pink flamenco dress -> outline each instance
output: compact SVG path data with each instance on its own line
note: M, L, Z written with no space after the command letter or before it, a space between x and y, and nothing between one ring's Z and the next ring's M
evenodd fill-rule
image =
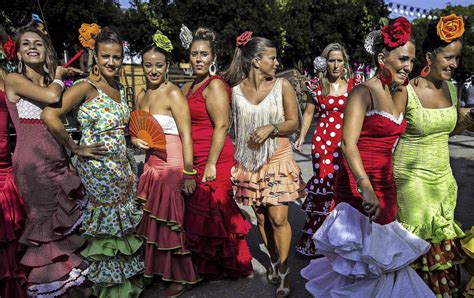
M397 118L387 112L372 110L368 111L364 120L360 137L357 144L365 170L380 203L381 210L379 218L371 223L362 208L362 198L357 189L356 182L346 162L343 162L336 178L335 208L329 215L313 237L317 250L325 257L312 260L309 265L301 270L301 275L307 280L306 289L316 297L435 297L435 295L413 269L409 265L429 249L429 243L406 230L396 219L397 209L397 199L392 162L392 147L407 126L402 114Z
M164 280L184 284L196 284L200 279L192 260L191 251L185 247L185 236L183 228L184 223L185 201L181 192L183 184L183 156L182 145L175 120L171 116L155 114L153 116L163 129L166 139L166 152L151 149L147 151L146 160L144 171L139 180L137 191L137 198L142 205L143 217L137 229L137 234L145 238L144 260L145 266L144 277L160 276Z
M90 289L85 282L85 276L89 270L88 265L80 255L80 250L87 243L77 232L78 226L82 223L84 216L83 210L87 204L87 197L84 193L81 182L74 169L69 162L64 148L50 133L40 117L45 104L28 98L21 98L17 104L6 101L17 135L17 141L13 158L13 170L15 183L24 199L27 218L24 230L18 242L27 248L21 259L21 264L27 268L27 295L34 297L54 297L64 295L90 295Z
M305 189L307 194L306 199L301 208L307 215L306 221L302 230L303 233L295 249L303 255L312 256L318 255L313 242L312 237L322 224L329 213L334 207L334 198L336 174L340 167L343 160L343 155L340 147L341 143L343 118L342 117L348 94L353 87L363 81L359 75L348 81L347 91L344 95L336 96L328 95L323 98L321 87L317 77L315 77L306 83L306 87L316 104L319 112L319 117L312 140L312 150L311 154L313 163L313 175L308 182Z
M26 297L26 275L25 268L19 263L24 251L18 241L25 226L26 216L24 202L15 185L12 170L12 164L8 132L9 126L9 117L4 90L0 90L0 297Z
M217 175L216 180L209 182L202 182L202 178L211 145L212 136L214 131L212 123L206 108L206 100L203 94L204 89L214 80L222 80L226 85L230 98L230 88L221 76L212 76L193 92L191 87L187 95L191 115L194 158L194 165L198 173L196 178L197 188L191 197L187 198L184 225L187 241L187 246L192 252L199 273L206 279L210 280L224 277L235 278L250 275L253 271L251 262L252 258L245 238L251 227L250 223L246 220L233 198L233 191L230 176L230 172L235 163L234 156L234 147L229 137L227 136L216 165Z

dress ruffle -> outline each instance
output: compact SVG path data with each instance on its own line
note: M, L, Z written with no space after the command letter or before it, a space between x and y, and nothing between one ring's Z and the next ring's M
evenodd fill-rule
M20 264L20 259L23 254L23 250L18 243L18 241L25 225L26 215L24 209L24 202L17 190L13 181L13 176L10 168L6 173L0 173L3 179L0 179L3 183L3 188L0 193L0 258L1 262L0 269L0 297L25 297L25 290L23 286L26 282L26 277L25 270Z
M198 183L194 194L187 201L185 220L184 225L187 238L187 246L193 253L198 268L198 272L208 279L222 278L224 274L232 278L248 275L252 273L251 256L250 251L245 240L245 236L249 231L251 227L232 198L232 187L230 181Z
M384 225L370 223L368 218L347 203L339 203L313 237L317 248L326 257L310 261L310 265L301 271L302 276L309 280L306 286L309 292L318 297L341 296L372 297L435 297L432 292L409 265L421 255L427 252L430 244L407 231L397 221Z
M257 205L264 205L268 204L273 205L293 201L303 196L304 185L301 178L301 170L292 158L290 159L285 159L274 162L271 161L265 164L256 172L249 171L238 165L232 169L231 173L233 183L238 187L234 198L239 202L248 205L253 203Z
M145 239L145 276L150 277L160 275L163 280L189 284L197 283L200 279L192 261L191 252L185 248L183 225L184 209L185 211L184 199L181 194L182 167L174 168L166 167L164 161L151 156L146 165L138 186L137 197L142 204L143 218L137 229L137 234ZM177 185L177 190L172 187ZM154 166L160 168L155 170Z

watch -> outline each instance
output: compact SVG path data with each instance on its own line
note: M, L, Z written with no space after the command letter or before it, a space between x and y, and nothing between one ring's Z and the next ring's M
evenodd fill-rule
M278 135L279 131L279 130L276 124L271 123L271 124L274 128L271 134L272 137L276 137Z

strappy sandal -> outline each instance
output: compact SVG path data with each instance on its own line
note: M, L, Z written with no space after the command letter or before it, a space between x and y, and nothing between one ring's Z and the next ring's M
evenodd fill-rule
M284 286L286 279L290 272L289 266L284 274L283 274L278 271L278 275L280 280L280 284L276 291L276 297L289 297L289 296L291 292L290 288Z
M277 267L280 263L280 261L279 259L274 263L270 261L272 272L270 275L269 270L267 270L267 279L271 285L272 284L276 285L278 284L280 279L279 278L278 274Z

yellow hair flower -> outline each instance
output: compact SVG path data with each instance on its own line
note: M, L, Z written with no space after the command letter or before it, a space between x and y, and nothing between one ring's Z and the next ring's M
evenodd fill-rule
M171 42L168 37L163 34L162 33L160 30L157 30L157 31L153 36L152 38L155 45L165 51L169 53L173 50L173 47Z

